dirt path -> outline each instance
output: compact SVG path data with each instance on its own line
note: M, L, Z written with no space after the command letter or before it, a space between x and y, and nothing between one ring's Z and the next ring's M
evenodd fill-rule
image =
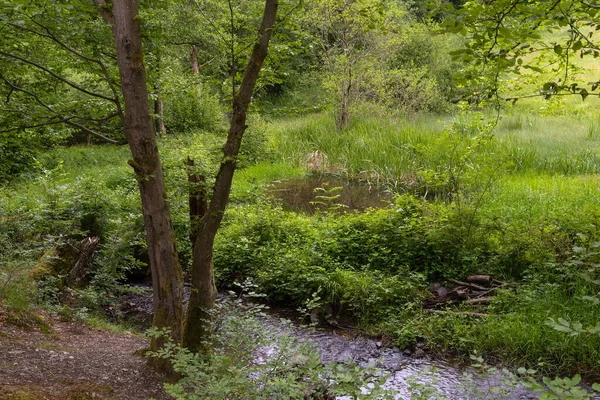
M72 323L62 322L50 317L44 317L49 326L45 329L27 330L2 321L0 314L0 400L86 400L90 399L131 400L155 398L156 400L171 399L164 391L160 377L147 366L144 357L133 354L147 345L146 339L131 334L115 333L89 328Z

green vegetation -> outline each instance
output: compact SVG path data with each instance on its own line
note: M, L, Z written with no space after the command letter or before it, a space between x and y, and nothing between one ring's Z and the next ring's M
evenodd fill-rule
M424 344L429 352L465 361L474 353L493 363L524 367L544 373L600 377L600 119L597 114L598 54L591 34L597 26L597 12L565 0L573 9L568 20L560 6L546 14L544 1L527 7L519 0L509 12L505 1L456 3L458 10L442 9L430 20L423 11L424 1L312 0L298 5L286 4L274 30L272 46L252 101L239 154L224 157L233 94L240 85L262 11L262 1L232 2L232 9L214 1L157 2L156 9L142 7L144 42L157 136L179 262L187 276L192 272L194 218L190 219L190 190L198 190L203 201L215 185L217 172L235 159L237 169L224 218L214 245L215 278L220 289L234 289L249 278L270 303L310 311L327 310L322 322L334 325L349 320L366 334L379 336L402 349ZM127 163L132 153L122 144L124 119L108 27L97 24L97 10L87 3L77 13L65 4L52 11L47 27L39 17L49 3L12 0L0 8L7 35L0 43L0 122L0 309L25 322L31 309L42 305L64 318L99 326L125 322L120 307L123 295L137 291L130 283L148 280L150 259L138 183L155 176L136 174ZM227 353L228 346L243 346L244 358L259 347L233 342L257 332L256 321L237 314L215 338L218 350L207 358L197 357L174 342L164 357L176 362L185 379L169 388L178 395L192 390L197 381L204 382L216 398L227 398L226 385L255 398L256 385L230 371L240 353ZM312 215L283 208L272 189L274 182L315 176L361 183L390 194L389 206L358 213L337 204L337 189L324 184L319 193L323 208ZM491 275L501 286L479 295L486 301L470 303L455 301L428 308L434 296L429 285L465 280L470 274ZM83 239L98 237L99 243L81 281L72 277ZM326 369L301 370L295 365L279 377L285 386L301 374L312 391L317 374L334 374ZM276 398L280 386L267 386ZM214 375L231 381L212 382ZM515 9L528 17L509 15Z

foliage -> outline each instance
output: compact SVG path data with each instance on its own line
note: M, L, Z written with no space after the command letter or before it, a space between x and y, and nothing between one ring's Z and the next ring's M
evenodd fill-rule
M220 105L217 99L200 87L194 87L186 89L178 90L172 94L168 92L165 96L165 111L164 118L166 127L168 133L184 133L197 130L214 131L222 130L223 118Z
M530 73L537 79L537 89L534 95L550 99L555 96L578 95L584 100L594 92L598 86L598 82L580 82L577 77L578 65L577 59L587 57L597 58L600 54L593 33L598 26L597 20L598 10L597 6L577 1L559 0L548 2L511 1L507 0L490 3L479 1L468 2L459 10L451 14L444 25L449 31L463 34L467 39L463 48L456 51L452 54L466 66L463 76L463 81L477 91L474 95L476 102L497 95L503 88L502 76L508 72L527 78ZM552 78L544 83L541 76L545 65L551 65ZM514 103L522 96L509 94L507 99Z
M122 115L120 100L116 93L117 81L116 66L111 57L110 30L97 22L97 12L92 2L80 1L50 5L47 1L24 2L15 0L3 2L1 11L3 31L3 38L0 44L0 56L2 63L0 78L3 102L1 118L4 133L35 134L41 136L84 136L89 134L103 138L121 139L121 121Z
M420 112L445 109L443 90L450 91L449 64L443 54L444 43L427 41L426 26L412 23L410 15L399 2L375 0L371 1L318 0L307 3L305 13L300 20L305 30L313 35L323 61L323 87L330 95L330 101L334 106L337 130L348 128L348 119L355 106L361 103L372 103L410 115ZM427 44L432 54L441 54L432 61L420 55L428 53L422 44ZM445 89L440 89L439 83L445 85Z

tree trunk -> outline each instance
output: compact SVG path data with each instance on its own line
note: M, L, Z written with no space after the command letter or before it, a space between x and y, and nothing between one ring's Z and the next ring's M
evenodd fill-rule
M199 74L200 72L199 61L198 63L197 49L195 45L191 45L190 50L191 65L192 73L195 74Z
M220 226L229 197L236 159L238 155L243 135L247 127L246 118L248 108L257 78L267 53L269 42L274 24L278 6L278 0L266 0L262 22L257 40L255 44L243 77L241 85L233 100L233 111L228 135L224 150L224 157L217 175L208 209L202 217L198 226L198 232L194 245L192 271L192 289L185 322L183 344L192 351L202 351L210 328L211 311L216 297L216 287L214 281L213 258L213 247L216 234Z
M342 83L340 101L340 114L337 119L336 124L337 131L345 130L348 126L349 118L349 110L351 102L351 98L352 80L353 80L351 67L345 67L344 75L346 75Z
M93 0L105 20L112 25L125 108L125 135L131 150L133 159L129 161L135 172L138 181L146 232L147 244L153 283L154 317L153 326L170 329L173 340L179 342L182 335L183 308L182 303L183 296L182 273L177 256L174 233L166 195L162 169L150 109L143 58L140 26L137 0L115 0L111 10L104 0ZM152 340L151 349L156 350L162 345L161 340ZM159 367L168 368L169 363L159 363Z
M347 86L349 86L345 79L342 83L340 105L340 113L338 117L337 126L337 131L341 131L347 128L348 121L349 115L349 98Z
M155 91L156 98L154 101L154 123L155 131L156 135L161 136L165 134L166 130L164 122L164 116L162 96L161 97L160 87L156 86Z

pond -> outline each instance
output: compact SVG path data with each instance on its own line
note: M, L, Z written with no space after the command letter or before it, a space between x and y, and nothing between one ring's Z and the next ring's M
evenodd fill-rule
M318 211L333 210L338 211L361 212L369 208L381 208L389 206L393 201L393 194L379 187L365 183L345 180L338 177L309 176L305 177L273 182L273 185L269 192L273 199L280 204L285 210L313 214Z

